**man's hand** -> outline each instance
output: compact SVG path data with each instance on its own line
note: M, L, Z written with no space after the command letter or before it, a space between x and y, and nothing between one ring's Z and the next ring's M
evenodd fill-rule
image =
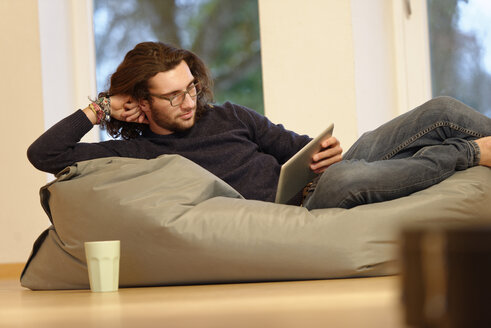
M110 97L111 103L111 117L116 119L122 121L137 123L142 123L147 124L149 123L144 113L141 109L138 102L128 95L122 95L118 94Z
M334 137L332 136L326 139L321 142L322 149L312 156L312 163L310 167L314 172L318 174L323 172L331 165L342 160L342 149L339 141Z

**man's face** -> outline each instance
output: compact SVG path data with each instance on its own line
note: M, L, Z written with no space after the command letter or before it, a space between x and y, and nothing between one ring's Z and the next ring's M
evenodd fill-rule
M172 106L169 100L160 98L156 96L152 96L152 105L147 101L143 101L142 108L146 115L150 123L150 129L155 133L165 135L180 131L184 131L192 127L195 123L196 105L196 98L192 98L189 94L185 94L183 101L179 106ZM177 94L187 90L195 80L186 62L183 61L173 69L165 72L161 72L149 79L149 90L150 94L171 98Z

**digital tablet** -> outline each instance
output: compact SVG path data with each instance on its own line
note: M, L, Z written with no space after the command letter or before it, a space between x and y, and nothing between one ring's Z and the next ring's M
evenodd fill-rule
M285 163L282 165L280 173L276 196L275 203L285 204L300 192L316 175L310 168L310 164L312 163L312 156L321 149L321 142L328 137L332 135L334 126L332 123L331 125L315 138L312 140Z

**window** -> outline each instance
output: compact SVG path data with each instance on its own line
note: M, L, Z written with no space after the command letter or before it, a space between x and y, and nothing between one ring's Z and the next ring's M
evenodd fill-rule
M209 0L94 0L94 28L96 48L97 82L98 92L107 89L110 76L127 52L140 42L158 40L191 50L204 60L210 69L215 83L215 102L220 103L228 100L251 108L264 114L261 66L258 9L257 0L237 0L231 1Z
M487 0L428 0L427 4L428 10L429 32L431 60L432 90L433 96L446 95L454 97L474 108L491 117L491 2Z

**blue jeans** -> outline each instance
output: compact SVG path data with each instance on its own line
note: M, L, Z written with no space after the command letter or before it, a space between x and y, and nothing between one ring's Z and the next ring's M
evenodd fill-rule
M321 175L316 178L304 202L304 206L309 209L324 208L351 208L359 205L380 202L400 198L438 183L452 175L454 172L478 165L480 158L480 151L475 139L491 135L491 119L460 102L450 97L438 97L392 120L373 131L363 134L345 154L342 161L331 166Z

